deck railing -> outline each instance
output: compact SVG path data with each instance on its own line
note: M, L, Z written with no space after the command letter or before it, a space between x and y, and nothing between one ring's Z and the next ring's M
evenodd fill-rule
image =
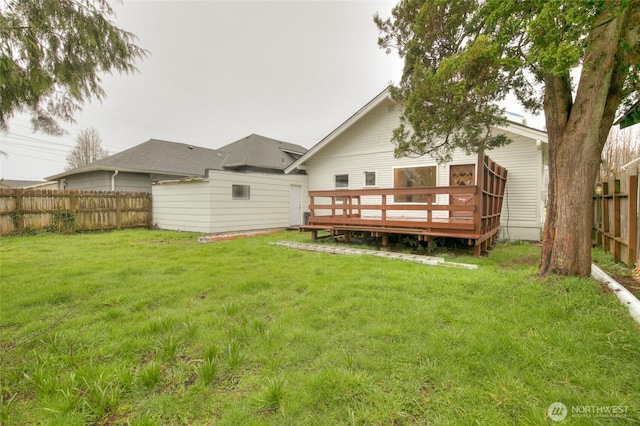
M506 181L507 170L491 160L488 156L480 155L478 159L480 165L477 169L476 185L399 188L369 188L354 190L341 189L333 190L309 191L310 207L309 227L325 228L340 231L342 226L346 230L351 230L421 235L428 237L442 237L467 238L475 243L479 250L486 250L500 230L500 215ZM426 200L418 203L395 202L395 196L411 196L415 199ZM449 199L452 195L469 197L467 204L452 204Z
M472 196L477 200L477 186L438 187L420 187L396 189L379 189L375 188L355 190L310 191L310 225L330 224L335 225L359 225L401 228L417 228L422 229L447 227L448 217L446 213L452 211L460 212L468 216L455 218L461 229L473 230L473 215L478 208L475 203L460 205L444 204L438 201L440 195L448 195L455 194ZM394 203L395 196L421 196L427 201L419 203Z

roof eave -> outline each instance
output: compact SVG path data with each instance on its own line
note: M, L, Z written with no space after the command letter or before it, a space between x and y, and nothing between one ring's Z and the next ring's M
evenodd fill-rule
M544 131L524 125L519 123L508 121L508 124L505 126L495 126L496 129L507 131L536 140L539 140L545 143L548 143L547 133Z
M162 170L131 169L127 168L108 166L93 166L81 169L76 169L50 176L44 178L48 181L56 180L78 174L100 171L129 173L150 174L175 175L176 176L194 176L194 173L177 172ZM203 176L202 174L198 174L199 176Z
M361 119L365 115L388 99L390 99L390 89L388 87L380 93L340 125L321 140L298 159L291 163L288 167L284 169L284 174L289 174L297 169L302 170L306 170L299 167L306 161L348 129L353 124Z

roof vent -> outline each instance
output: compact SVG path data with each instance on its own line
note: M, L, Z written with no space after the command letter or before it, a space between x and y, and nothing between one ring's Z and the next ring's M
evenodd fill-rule
M192 150L195 148L191 145L188 145L187 147Z

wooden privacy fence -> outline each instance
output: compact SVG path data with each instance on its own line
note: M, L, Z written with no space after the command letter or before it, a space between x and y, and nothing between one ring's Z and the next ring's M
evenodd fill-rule
M638 258L640 247L638 204L639 196L638 175L628 175L621 178L603 182L598 185L600 189L594 198L594 222L593 233L595 244L601 246L607 251L611 252L616 262L622 261L631 268Z
M61 219L77 231L92 231L128 228L150 227L152 219L151 209L152 205L150 193L78 191L3 189L0 193L0 220L1 234L6 235L27 230L40 231L60 224Z

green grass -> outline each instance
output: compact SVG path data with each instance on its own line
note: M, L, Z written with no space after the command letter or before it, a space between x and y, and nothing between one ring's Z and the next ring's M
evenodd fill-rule
M137 230L98 234L48 235L6 238L1 241L0 391L2 424L118 424L149 425L172 424L272 425L361 424L554 424L547 416L547 407L556 400L572 406L625 406L624 422L640 423L640 383L638 376L640 329L617 299L590 279L536 277L539 248L523 245L498 245L488 257L459 256L452 260L479 264L479 270L443 268L366 256L341 256L292 250L268 243L281 239L308 240L306 234L286 233L204 244L197 243L195 234ZM620 418L583 418L570 414L565 424L618 423Z

